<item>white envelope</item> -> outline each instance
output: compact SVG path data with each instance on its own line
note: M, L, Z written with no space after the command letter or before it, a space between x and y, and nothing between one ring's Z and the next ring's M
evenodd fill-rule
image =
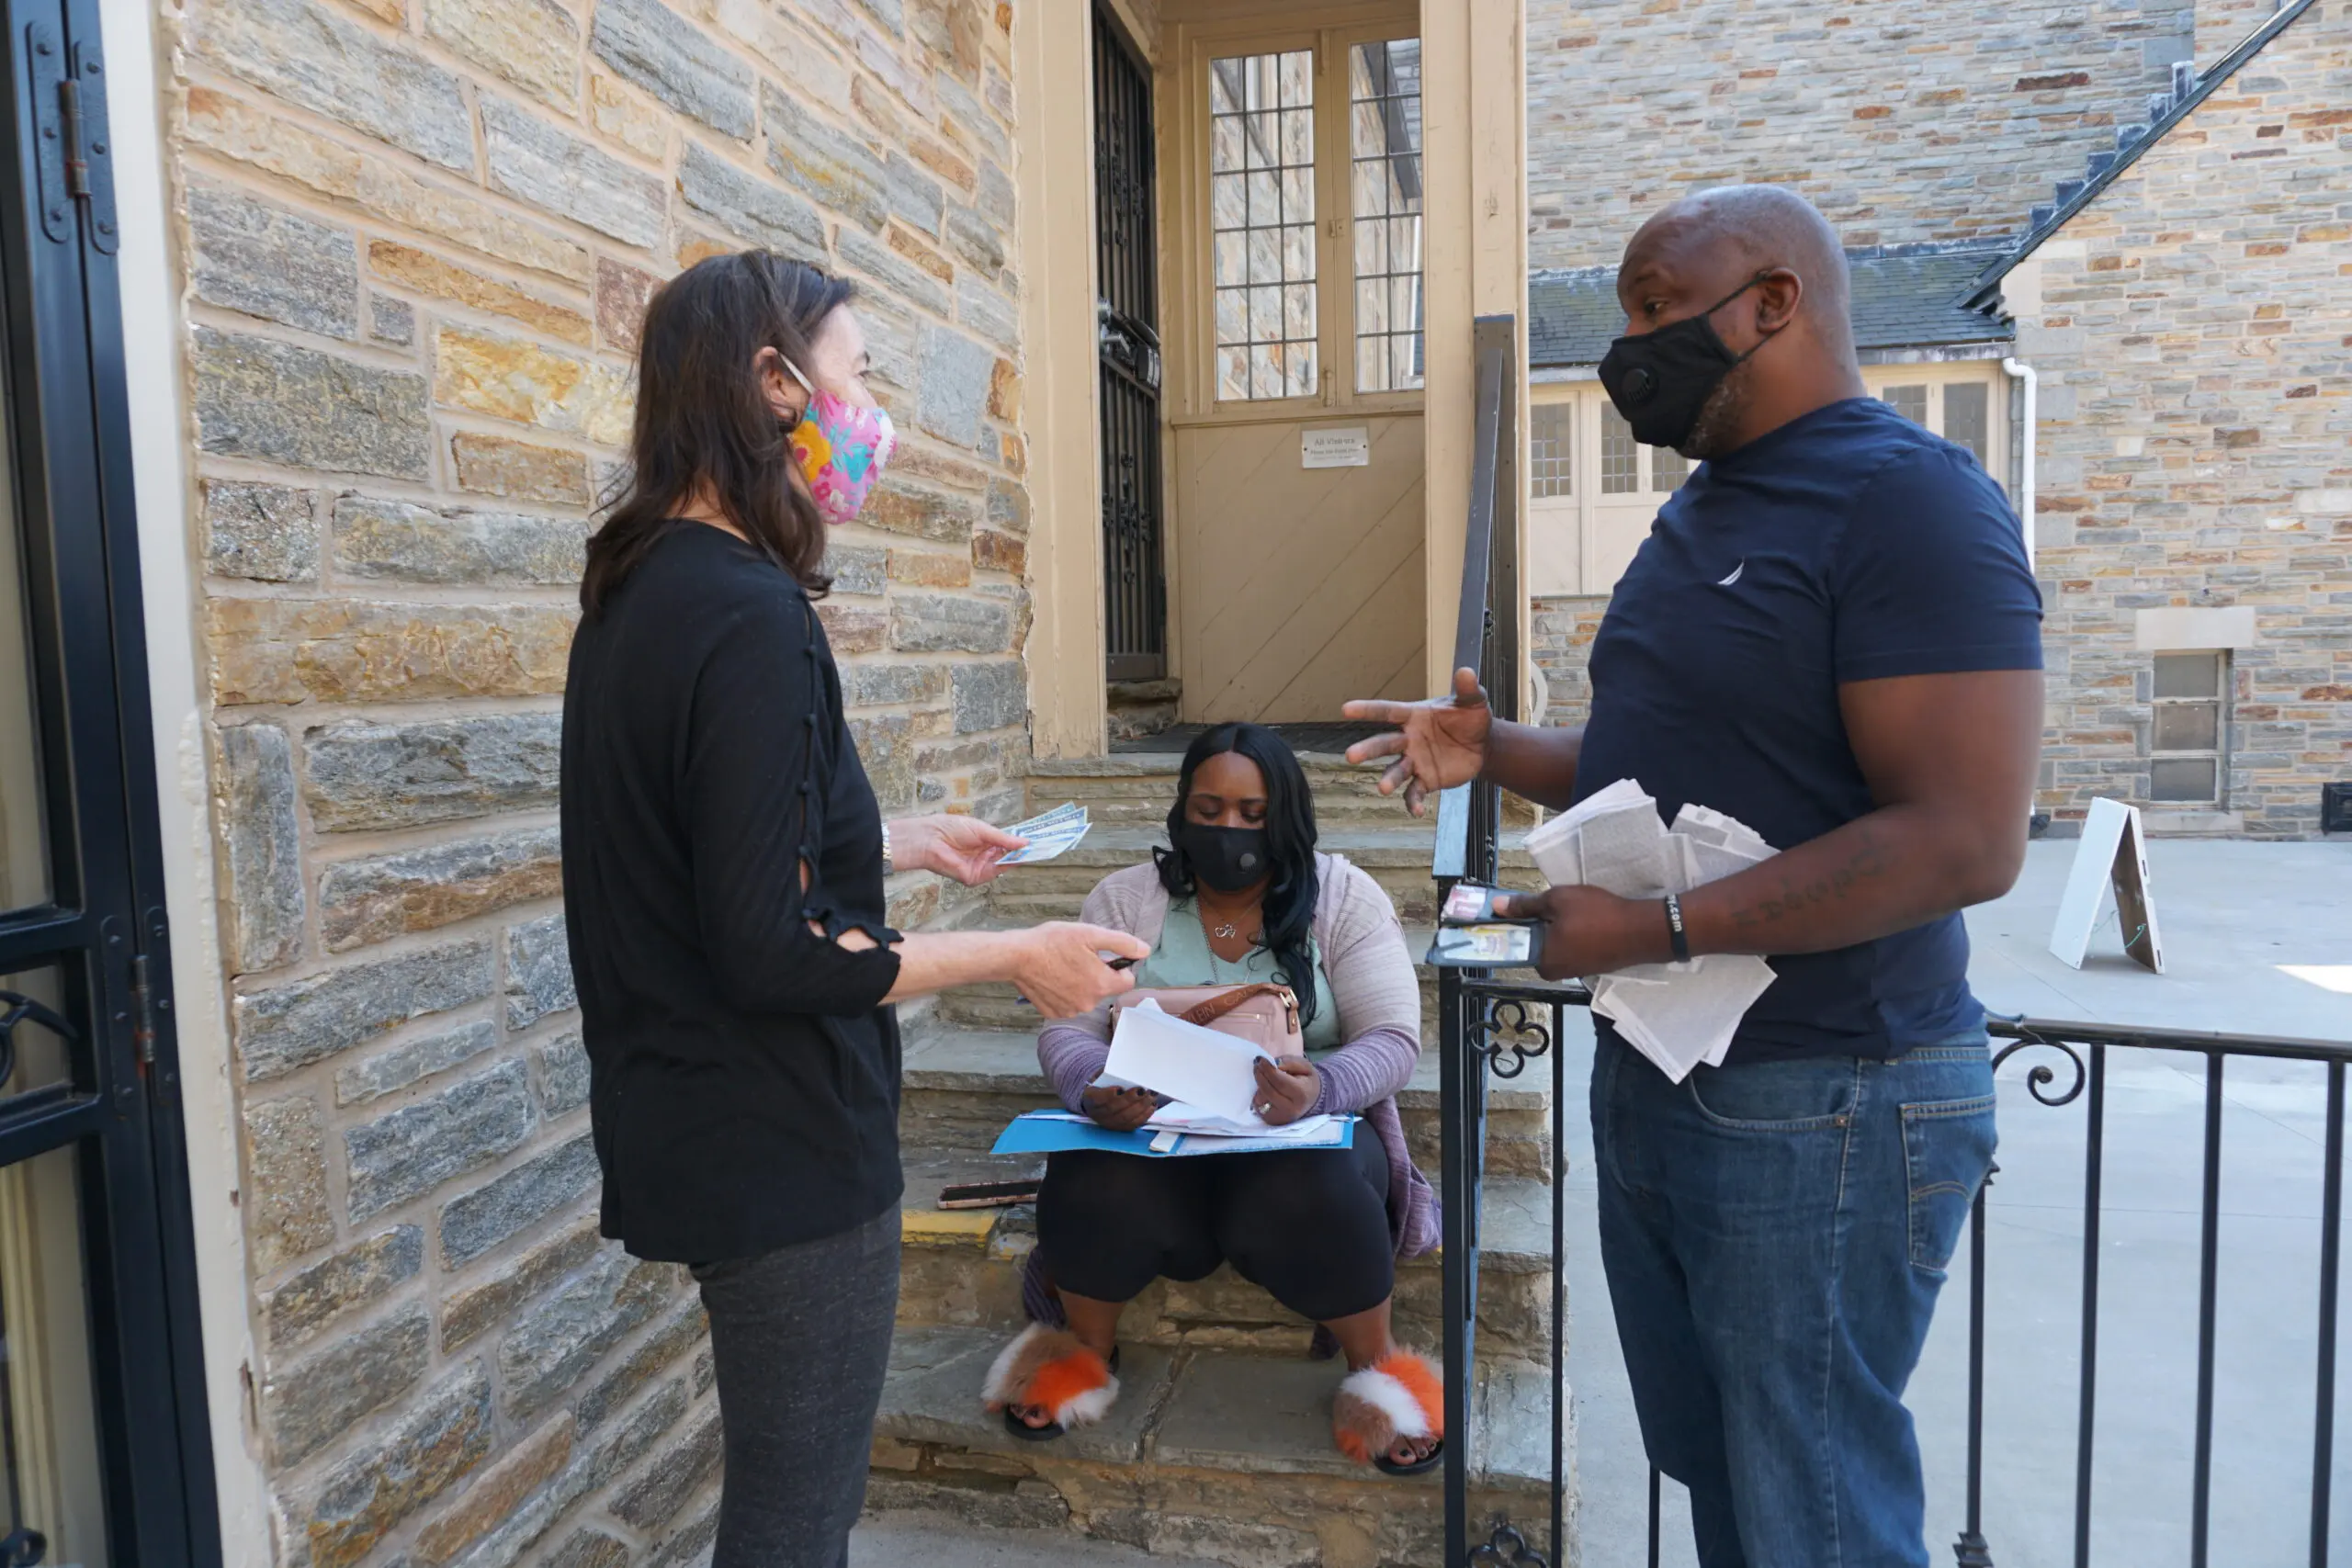
M1255 1113L1257 1089L1254 1062L1270 1058L1253 1043L1168 1015L1148 998L1138 1007L1121 1011L1104 1073L1175 1100L1211 1116L1257 1128L1265 1125Z

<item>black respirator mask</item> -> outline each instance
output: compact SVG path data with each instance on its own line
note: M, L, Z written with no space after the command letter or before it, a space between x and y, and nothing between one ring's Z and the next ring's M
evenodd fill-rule
M1238 829L1188 822L1180 830L1175 840L1196 879L1216 892L1231 894L1242 892L1266 879L1272 869L1266 829Z
M1712 314L1762 281L1768 274L1760 273L1702 311L1645 333L1617 337L1600 364L1598 376L1616 409L1626 419L1636 441L1648 446L1679 449L1690 436L1703 406L1726 376L1763 345L1761 341L1745 355L1734 355L1712 325Z

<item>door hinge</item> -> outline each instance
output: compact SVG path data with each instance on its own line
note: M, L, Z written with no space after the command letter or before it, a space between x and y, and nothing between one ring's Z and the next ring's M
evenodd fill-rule
M131 958L131 987L133 1038L139 1063L143 1066L153 1066L155 1057L154 1000L150 977L150 959L145 953L138 953Z
M53 243L69 243L76 236L76 211L86 214L90 247L103 254L115 254L119 243L103 62L95 44L65 43L52 27L35 21L26 28L35 126L37 186L43 233Z

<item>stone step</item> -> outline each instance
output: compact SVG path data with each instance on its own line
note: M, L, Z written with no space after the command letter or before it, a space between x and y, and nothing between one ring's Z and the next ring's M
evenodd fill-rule
M1091 821L1104 825L1163 825L1166 820L1181 770L1180 753L1128 753L1096 759L1037 761L1032 763L1026 787L1031 813L1041 812L1069 801L1087 806ZM1414 821L1398 798L1378 793L1381 767L1350 765L1340 753L1300 753L1300 760L1314 796L1318 826L1410 824Z
M999 923L1015 924L1076 917L1087 894L1108 873L1148 862L1152 849L1166 846L1165 835L1159 828L1098 823L1080 844L1051 862L1009 868L989 887L989 905ZM1389 895L1400 919L1408 925L1434 925L1436 888L1430 874L1435 833L1433 822L1404 818L1404 826L1343 827L1320 832L1318 848L1343 856L1371 874ZM1544 885L1524 848L1522 831L1505 832L1499 878L1506 886L1534 889Z
M935 1026L908 1043L902 1067L901 1142L909 1148L979 1152L989 1148L1007 1123L1023 1111L1058 1104L1036 1060L1034 1013L1026 1032ZM1553 1134L1550 1057L1537 1057L1514 1077L1488 1077L1487 1168L1493 1176L1544 1182L1552 1178ZM1416 1165L1428 1173L1439 1170L1440 1062L1433 1052L1424 1050L1411 1083L1398 1097L1399 1111Z
M869 1506L926 1510L981 1527L1062 1529L1170 1556L1250 1568L1373 1568L1376 1564L1430 1563L1442 1560L1442 1472L1396 1479L1350 1462L1331 1446L1329 1410L1340 1369L1306 1359L1131 1342L1122 1346L1121 1398L1104 1421L1044 1443L1018 1439L981 1406L980 1387L1003 1336L986 1328L900 1327L875 1430ZM1468 1435L1474 1520L1509 1515L1539 1547L1548 1545L1554 1379L1543 1370L1499 1362L1481 1371Z
M902 1281L899 1322L906 1326L985 1328L1008 1337L1022 1326L1021 1272L1035 1237L1033 1206L945 1212L935 1207L938 1192L950 1182L1014 1179L1042 1176L1045 1162L1036 1156L995 1156L971 1150L909 1148L904 1157L908 1186L902 1201ZM1478 1319L1481 1357L1549 1364L1553 1189L1535 1181L1488 1177L1481 1213ZM1121 1325L1125 1339L1162 1348L1213 1348L1304 1354L1314 1328L1227 1268L1198 1282L1158 1281L1127 1308ZM1442 1343L1441 1256L1434 1252L1400 1263L1394 1300L1396 1334L1407 1342L1428 1349Z

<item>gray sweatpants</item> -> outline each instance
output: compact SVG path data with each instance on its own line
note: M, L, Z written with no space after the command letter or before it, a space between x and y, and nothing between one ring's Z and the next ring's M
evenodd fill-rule
M717 1386L724 1427L725 1474L713 1568L846 1568L848 1536L864 1506L874 1421L883 1387L899 1292L900 1222L895 1204L880 1216L845 1234L694 1269L709 1321Z

